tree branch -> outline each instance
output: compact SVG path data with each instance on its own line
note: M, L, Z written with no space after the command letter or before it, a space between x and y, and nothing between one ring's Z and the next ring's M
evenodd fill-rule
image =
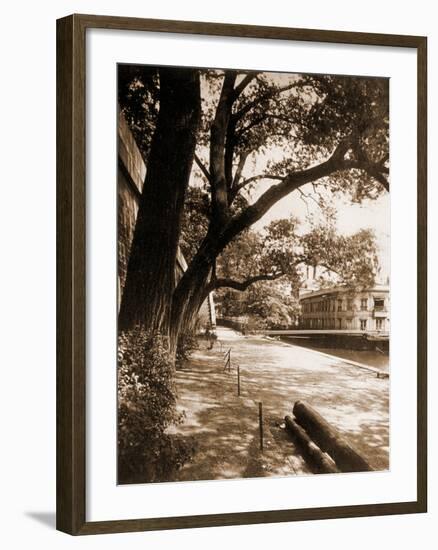
M244 151L240 154L239 158L239 162L234 176L232 185L232 189L235 189L238 185L242 175L242 172L244 168L246 161L249 155L249 151Z
M235 122L230 118L227 126L225 147L224 154L224 166L225 176L227 187L228 194L230 193L233 182L233 174L232 172L233 168L234 152L236 144L235 133Z
M264 116L257 117L255 118L245 126L244 126L237 130L236 135L236 139L240 139L244 134L252 128L260 124L265 121L268 116L269 115L262 115Z
M233 279L229 278L219 278L214 281L214 287L210 290L221 288L232 288L239 291L244 291L250 286L255 283L259 281L269 281L276 280L284 275L283 271L278 273L270 274L260 274L249 278L243 281L237 281Z
M233 101L235 101L241 94L244 90L259 73L257 72L249 72L235 88L233 94Z
M230 192L233 185L233 176L232 172L233 168L234 153L237 142L236 135L236 128L237 120L231 116L231 108L233 103L234 103L244 90L258 74L257 72L249 72L234 89L232 93L230 93L229 106L230 111L229 116L226 134L226 139L224 157L225 178L227 183L228 192Z
M284 176L265 174L258 174L260 175L253 176L244 180L240 184L233 186L232 193L232 201L236 197L239 192L246 186L256 181L264 179L269 179L282 181L286 178Z
M237 121L242 118L255 106L263 101L271 98L286 91L302 86L304 82L294 82L294 83L281 87L274 89L268 91L260 97L253 100L248 103L232 115Z
M236 132L236 140L239 140L246 132L262 123L267 119L278 120L282 122L286 123L292 126L294 124L294 120L290 118L283 116L273 114L265 113L264 115L259 117L255 118L245 126L239 128ZM280 133L277 135L281 135L286 137L287 133ZM271 133L270 135L271 137L276 134Z
M315 166L302 170L294 171L283 177L277 176L281 181L277 184L272 186L261 195L258 200L232 219L222 231L219 247L222 248L244 229L249 227L258 220L277 202L305 184L315 182L336 172L355 168L364 170L382 184L389 191L389 183L374 163L345 158L346 153L353 148L352 139L347 139L340 142L329 159ZM251 178L244 183L248 184Z
M336 148L331 157L326 161L307 169L293 172L284 177L278 176L274 176L282 181L277 184L272 186L261 195L258 200L232 219L222 233L221 240L226 244L244 229L250 226L261 218L274 204L300 187L310 182L314 182L335 172L345 169L347 162L344 157L350 146L350 142L347 143L342 141ZM247 185L250 179L245 181Z
M211 178L210 174L208 170L198 155L195 152L194 159L195 161L198 166L203 174L205 176L209 183L211 183Z
M302 199L306 206L306 207L308 211L308 206L307 199L313 200L319 208L322 205L317 201L313 195L307 194L302 191L300 187L296 190L300 193L300 198Z
M225 71L225 74L220 96L214 120L211 127L210 146L210 168L212 195L212 214L214 223L220 225L227 221L229 216L228 191L226 178L225 155L225 148L228 128L233 101L234 87L236 76L236 71Z

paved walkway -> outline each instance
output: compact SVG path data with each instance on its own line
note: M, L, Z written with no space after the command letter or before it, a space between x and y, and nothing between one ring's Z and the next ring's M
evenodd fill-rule
M279 475L307 474L311 472L281 426L284 416L291 413L294 401L305 400L314 407L347 438L375 469L382 470L389 468L389 380L378 378L374 372L358 368L340 359L261 336L243 336L229 329L218 327L219 342L213 350L207 350L204 342L189 363L177 373L176 379L179 396L179 408L185 411L186 419L175 431L184 436L195 436L198 443L198 449L192 462L184 466L178 474L178 480L214 479ZM261 454L259 444L258 401L263 403L265 422L265 449ZM221 346L224 351L231 348L232 372L224 372ZM241 374L241 397L237 397L237 380L235 367L238 363Z

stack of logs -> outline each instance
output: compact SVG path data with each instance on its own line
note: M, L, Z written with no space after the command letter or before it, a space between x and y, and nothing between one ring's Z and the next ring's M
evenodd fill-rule
M293 437L302 450L304 455L317 469L321 473L355 472L372 471L373 469L351 446L339 433L336 429L327 422L318 412L305 402L297 401L293 408L294 419L290 416L285 417L286 428Z

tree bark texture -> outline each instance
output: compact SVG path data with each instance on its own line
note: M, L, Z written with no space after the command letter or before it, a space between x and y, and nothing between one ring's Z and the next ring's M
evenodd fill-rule
M172 295L176 285L175 270L184 201L193 162L201 110L199 72L191 69L162 68L160 72L160 109L150 151L146 179L140 203L127 271L127 275L119 315L119 330L125 330L137 326L168 334L171 311Z

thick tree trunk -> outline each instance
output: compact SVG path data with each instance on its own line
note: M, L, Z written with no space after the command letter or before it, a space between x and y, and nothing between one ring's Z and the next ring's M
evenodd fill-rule
M169 333L170 339L170 348L173 352L176 348L179 334L190 331L194 327L197 315L201 306L208 295L207 286L210 271L210 267L207 264L201 265L198 262L192 263L180 281L174 293L172 304L172 317L170 321L170 329Z
M193 161L196 142L196 136L200 118L200 87L198 71L190 69L160 68L160 110L148 160L146 178L143 192L140 200L139 209L128 265L127 274L119 315L119 330L125 330L138 325L146 329L159 330L164 334L168 334L171 311L172 294L175 288L175 267L185 194L188 184Z
M171 347L176 345L179 333L190 329L201 306L207 297L210 289L209 284L210 278L215 260L220 251L217 247L218 237L214 230L211 226L207 234L183 276L179 282L173 294L172 307L172 316L170 330L170 335Z

